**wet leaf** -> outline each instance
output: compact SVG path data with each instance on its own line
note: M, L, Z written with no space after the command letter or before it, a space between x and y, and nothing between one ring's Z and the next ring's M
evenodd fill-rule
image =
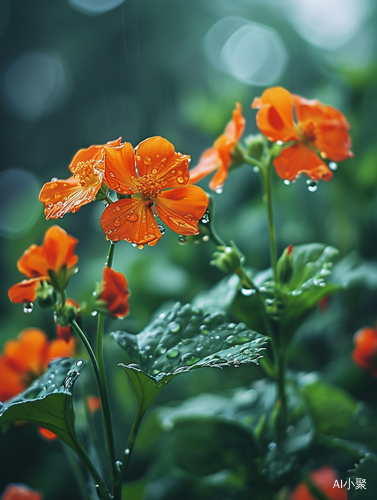
M377 458L375 455L367 454L360 462L360 463L356 465L354 470L350 471L350 479L354 484L348 492L348 500L375 500L377 497L377 478L376 474L377 466ZM357 487L357 483L365 483L365 489L361 486Z
M178 302L172 309L161 314L137 335L119 331L112 333L113 337L126 352L128 356L128 364L121 364L125 368L139 403L145 409L166 383L176 376L194 369L205 367L239 366L245 363L257 362L267 338L247 328L244 323L230 323L222 313L205 313L200 309L193 309L189 304L182 306Z
M58 435L60 439L79 454L78 440L74 427L74 416L72 392L73 385L86 361L67 358L59 358L51 362L46 372L36 380L23 392L0 406L0 427L19 421L28 421L43 427Z

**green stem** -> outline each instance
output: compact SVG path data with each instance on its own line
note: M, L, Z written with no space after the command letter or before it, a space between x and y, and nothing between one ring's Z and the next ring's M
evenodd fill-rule
M272 196L271 168L272 164L271 157L269 154L263 169L260 169L262 185L263 189L263 200L266 208L268 223L268 228L270 243L270 251L271 265L274 281L276 285L278 283L277 264L277 254L276 237L276 233L273 215Z
M72 320L70 324L83 343L91 360L97 382L101 403L101 407L105 430L105 435L107 447L107 451L109 460L110 474L111 484L114 485L115 475L115 452L112 431L110 411L106 383L102 376L97 359L91 346L85 334L81 329L75 320Z
M97 327L96 348L99 376L102 388L100 392L101 404L103 418L105 430L105 434L110 470L110 477L113 490L116 474L116 458L111 414L109 396L106 373L103 348L104 327L105 319L103 315L99 313ZM106 266L111 268L113 261L115 249L115 244L111 242L110 245L107 257Z
M276 354L277 358L277 376L278 396L280 404L280 409L279 428L280 434L283 438L286 434L287 422L287 403L285 387L285 380L286 358L286 353L284 347L280 345L278 349Z
M138 405L137 410L127 443L125 451L124 450L123 460L118 476L116 484L116 491L121 491L122 484L125 479L128 467L134 446L139 428L146 410L142 407L145 405Z

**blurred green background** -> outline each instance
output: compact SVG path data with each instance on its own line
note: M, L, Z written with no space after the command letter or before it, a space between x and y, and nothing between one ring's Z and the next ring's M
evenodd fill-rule
M229 120L236 100L242 104L247 122L246 134L257 132L251 101L269 86L280 85L295 93L338 107L351 122L354 158L340 164L331 183L320 183L316 192L310 193L303 178L288 187L276 176L274 189L279 254L287 245L318 241L336 246L343 257L353 252L367 261L364 285L331 300L329 311L310 319L292 348L292 366L301 370L321 369L334 381L373 404L377 387L375 381L352 365L349 359L355 329L376 322L376 283L371 272L376 255L377 229L377 31L377 4L370 0L61 0L0 0L0 59L1 169L0 176L1 298L0 346L28 326L42 327L52 338L56 330L50 314L36 308L31 315L22 314L22 306L9 304L7 289L21 278L15 262L31 243L41 243L45 230L54 222L45 220L38 196L41 185L55 177L67 179L69 162L77 150L121 137L134 145L148 137L158 134L170 140L178 151L191 155L194 167L204 149L210 146ZM166 301L186 302L221 279L221 273L208 265L213 250L213 244L179 245L178 235L168 230L156 247L139 250L124 242L117 246L114 268L125 273L132 293L130 315L122 322L108 324L109 332L112 327L136 333L147 324L155 310ZM43 490L50 499L79 498L58 443L44 443L32 427L24 426L0 435L0 493L8 481L21 481ZM259 179L250 167L244 166L232 172L221 195L215 195L217 230L225 240L234 239L251 267L265 269L269 264L267 227L261 200ZM108 245L98 222L104 206L98 201L57 222L77 239L80 271L72 280L69 294L77 301L85 299L101 276ZM256 375L242 369L235 374L230 371L187 375L178 397L175 383L158 402L247 383ZM122 352L110 347L109 361L122 362ZM206 178L200 184L207 189Z

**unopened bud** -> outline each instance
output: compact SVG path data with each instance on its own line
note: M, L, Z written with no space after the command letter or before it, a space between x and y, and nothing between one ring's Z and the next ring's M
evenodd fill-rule
M66 305L58 310L55 317L57 322L59 326L65 327L69 325L71 321L75 320L77 318L78 312L77 308L73 305L67 303Z
M263 154L263 151L265 143L265 137L260 134L256 134L258 135L250 135L245 138L246 149L249 156L258 160L260 160Z
M244 261L244 257L241 253L236 246L232 240L229 246L219 246L218 251L214 252L213 257L214 257L210 264L215 266L225 273L231 273L235 272L240 268Z
M293 273L293 246L289 245L285 250L278 261L277 265L278 279L281 284L285 284L289 282L292 277Z

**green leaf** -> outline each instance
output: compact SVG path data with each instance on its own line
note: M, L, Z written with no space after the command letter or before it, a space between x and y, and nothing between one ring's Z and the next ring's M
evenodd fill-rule
M253 470L251 464L256 457L255 443L251 432L236 422L226 421L218 417L202 416L197 416L176 421L171 437L170 447L177 465L183 470L194 475L201 476L213 474L223 469L231 469L238 472L245 479Z
M138 401L141 408L146 409L165 384L178 375L198 368L209 367L238 366L245 363L256 363L261 356L262 346L267 342L267 338L247 328L244 323L229 323L222 313L205 313L200 309L194 309L188 304L181 306L178 302L172 309L161 314L155 319L141 332L137 335L119 331L111 333L113 337L126 352L128 356L128 364L121 364L125 368Z
M353 484L348 492L348 500L375 500L377 497L377 477L376 473L377 469L377 457L374 455L368 454L360 461L360 463L355 465L355 469L350 471L351 475L350 479ZM365 484L365 489L361 487L357 487L357 482ZM366 480L361 482L360 479Z
M78 453L80 452L78 441L74 427L74 413L72 399L72 389L75 382L80 373L80 369L85 365L86 361L67 358L59 358L50 363L46 372L36 380L24 391L4 404L0 403L0 427L19 421L28 421L43 427L58 435L60 439Z
M326 281L331 272L333 262L339 254L338 250L333 247L317 243L295 246L292 253L292 263L293 271L291 279L281 287L282 299L284 306L284 312L281 319L285 323L294 319L298 318L315 306L322 298L330 295L342 289L343 285L330 283Z
M341 436L345 433L355 417L358 405L356 401L347 393L338 387L332 386L313 378L309 376L302 379L300 383L302 396L306 403L315 427L317 431L328 435Z

